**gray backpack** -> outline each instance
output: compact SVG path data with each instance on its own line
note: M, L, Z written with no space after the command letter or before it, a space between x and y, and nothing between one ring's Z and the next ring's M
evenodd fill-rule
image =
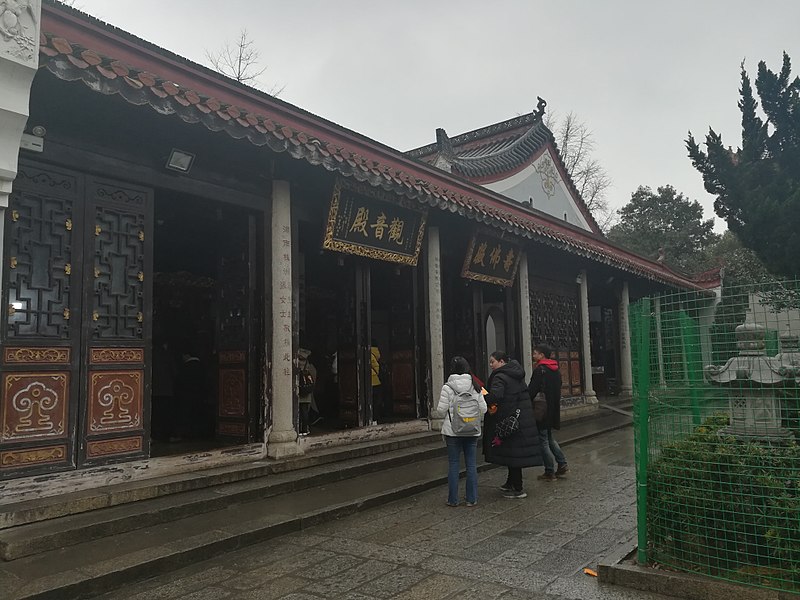
M455 397L448 411L448 416L451 422L451 426L453 431L453 435L457 436L474 437L479 435L481 431L481 418L482 416L478 399L478 392L471 387L467 392L458 392L449 384L445 384L454 392Z

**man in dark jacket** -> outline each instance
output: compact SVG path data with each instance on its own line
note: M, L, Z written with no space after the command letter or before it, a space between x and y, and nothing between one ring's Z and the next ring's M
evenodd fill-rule
M565 455L553 436L553 429L560 430L560 401L561 379L558 363L552 357L552 349L543 343L534 347L533 352L534 367L532 377L528 387L530 396L532 401L540 392L545 395L547 410L544 419L537 424L542 450L545 472L537 478L546 481L553 481L557 478L566 476L569 469Z
M508 477L506 482L501 488L506 498L524 499L528 495L523 491L522 468L543 465L542 452L531 403L524 380L525 376L524 369L516 360L509 360L505 352L497 351L492 353L489 364L492 371L486 385L488 392L485 398L489 409L484 429L484 451L487 462L508 467ZM508 437L501 439L496 434L496 425L504 419L516 413L519 408L519 429Z

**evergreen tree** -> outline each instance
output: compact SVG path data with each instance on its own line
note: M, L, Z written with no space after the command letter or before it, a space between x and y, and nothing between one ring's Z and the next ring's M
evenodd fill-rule
M688 272L699 270L702 266L706 249L716 242L719 236L713 232L713 219L703 220L703 210L699 202L690 200L670 185L658 187L655 193L649 187L641 186L632 194L630 202L618 211L619 222L608 231L607 238L649 258L656 259L661 255L667 264Z
M766 120L760 116L749 76L742 65L739 107L742 115L742 146L735 151L723 145L722 136L710 129L705 141L706 151L702 151L691 133L686 141L689 156L696 169L702 174L706 190L717 197L714 204L716 214L726 220L728 227L746 247L752 249L770 271L789 276L798 272L797 259L800 254L800 78L791 79L790 57L784 53L782 69L774 74L763 61L759 63L756 88Z

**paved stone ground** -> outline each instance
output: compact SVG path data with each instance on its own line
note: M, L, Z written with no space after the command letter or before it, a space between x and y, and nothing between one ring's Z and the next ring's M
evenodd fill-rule
M104 600L321 600L402 600L456 598L463 600L507 599L578 600L664 600L668 597L599 584L597 579L583 574L583 566L596 567L598 560L635 534L635 490L632 441L632 429L628 428L565 447L572 471L568 479L550 483L535 481L540 469L525 470L527 500L504 499L497 488L505 479L505 469L496 469L480 474L479 505L474 508L445 506L446 490L440 488L210 560L103 596Z

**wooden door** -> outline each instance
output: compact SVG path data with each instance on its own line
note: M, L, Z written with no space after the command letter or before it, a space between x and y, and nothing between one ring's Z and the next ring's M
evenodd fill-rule
M2 366L2 389L0 395L0 478L74 468L76 464L76 436L80 391L80 334L82 251L81 234L84 178L74 172L21 161L5 216L3 261Z
M412 268L401 268L398 272L390 277L390 351L390 398L385 398L385 402L391 400L393 415L413 418L418 417L416 367L416 333L414 303L416 295L416 280Z
M149 452L152 289L152 192L147 189L105 179L89 178L87 184L83 233L85 258L83 271L82 350L82 372L79 465L99 464L147 456Z
M256 286L256 228L254 215L232 208L227 208L220 212L220 228L217 297L217 321L216 342L218 363L217 368L217 437L239 443L245 443L253 438L257 419L257 396L255 370L254 333L259 330L255 308Z
M340 301L338 305L338 329L337 367L339 386L339 420L344 427L364 426L371 418L371 402L372 394L369 364L370 341L368 328L369 322L369 308L367 284L368 270L350 259L341 267L340 290Z
M147 189L93 177L45 165L22 161L5 223L4 312L0 449L0 476L7 477L143 457L149 452L149 375L151 246L146 232L152 229L152 192Z

